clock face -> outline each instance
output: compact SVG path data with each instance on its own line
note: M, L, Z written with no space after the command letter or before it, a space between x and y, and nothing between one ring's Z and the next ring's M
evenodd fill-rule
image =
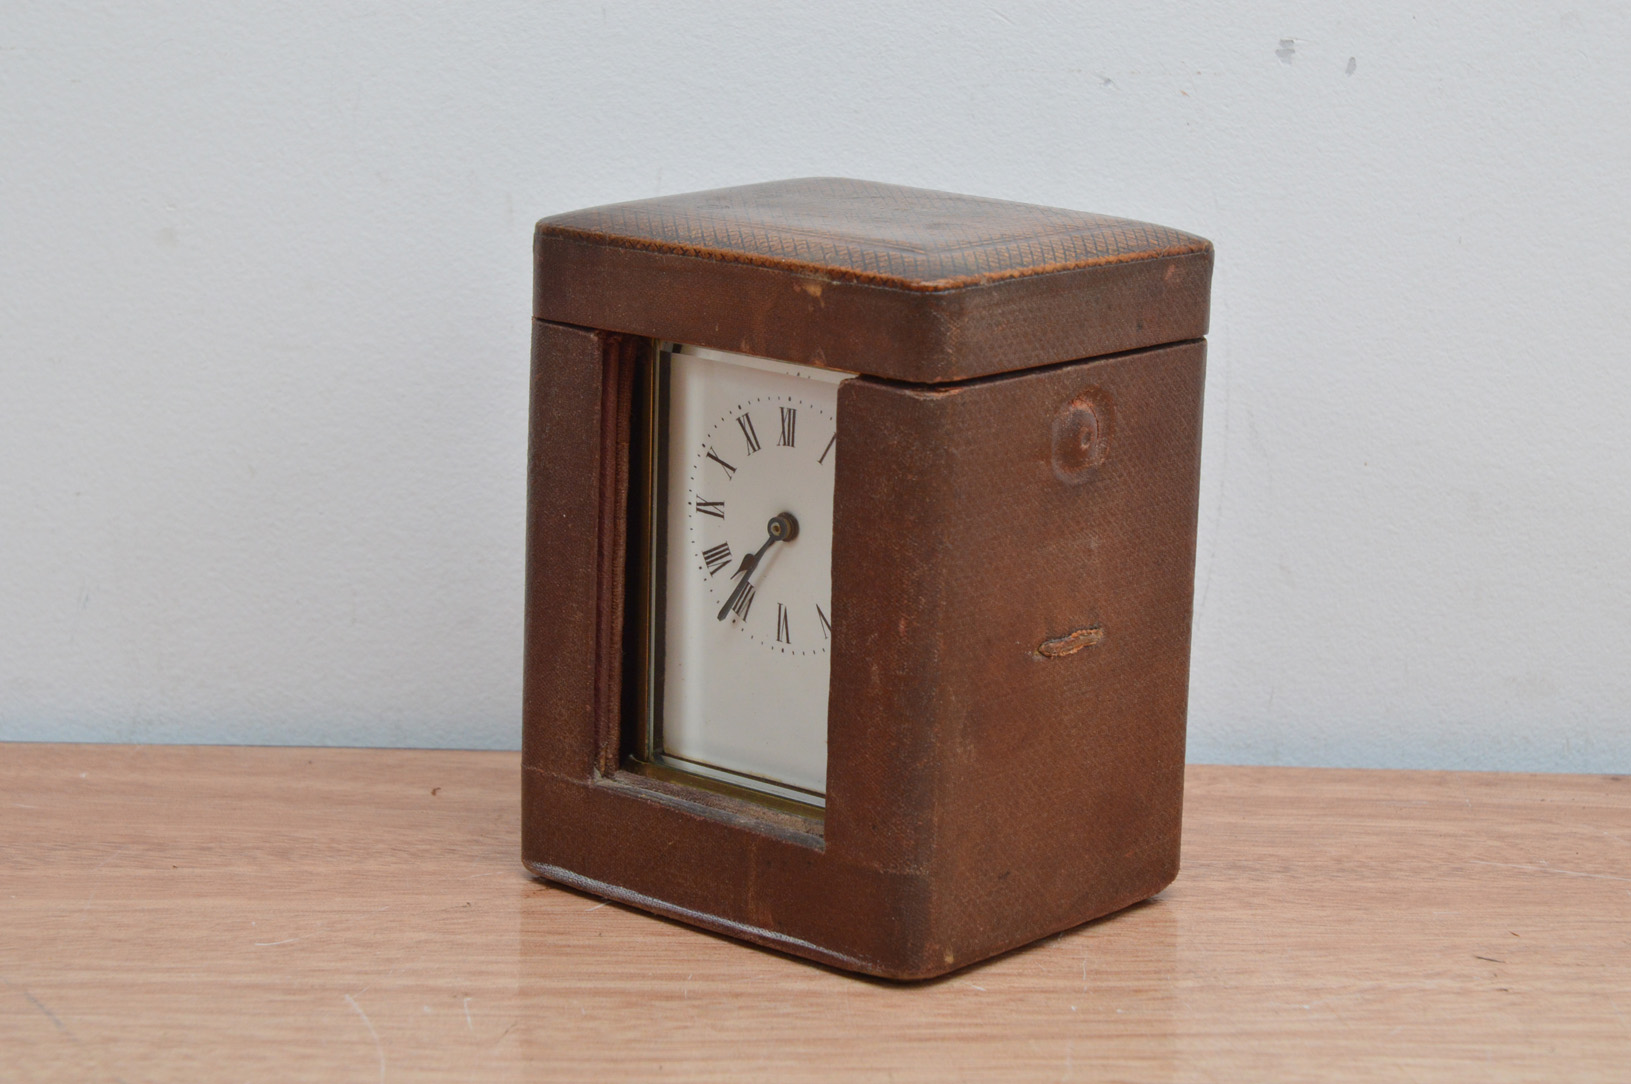
M825 655L830 637L830 515L836 426L831 405L795 386L783 394L746 395L712 423L692 451L686 498L688 550L697 559L695 570L726 617L720 618L738 634L780 655ZM773 436L759 437L759 424L768 423ZM806 443L799 444L801 424Z
M654 652L658 755L667 766L819 806L825 783L828 682L830 669L833 478L837 455L837 391L844 374L682 345L666 351L666 424L658 428L664 454L660 600L661 649Z

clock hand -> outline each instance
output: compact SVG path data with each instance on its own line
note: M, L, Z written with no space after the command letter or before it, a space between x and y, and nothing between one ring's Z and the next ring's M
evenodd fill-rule
M745 555L736 573L731 574L733 579L746 573L750 576L768 547L778 541L790 541L797 536L799 528L796 518L790 513L783 512L767 523L767 539L757 552Z
M745 556L733 578L740 576L741 579L718 613L717 620L723 621L741 596L747 589L762 556L776 542L793 540L798 535L798 521L791 513L783 512L771 518L767 525L767 538L757 552Z
M716 619L723 621L726 615L749 586L752 571L757 567L758 559L776 539L770 537L756 553L745 555L741 565L733 577L742 577L719 611Z

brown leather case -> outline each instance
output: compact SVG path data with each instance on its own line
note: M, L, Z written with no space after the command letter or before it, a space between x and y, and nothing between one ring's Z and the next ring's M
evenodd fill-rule
M836 966L899 979L935 976L1154 895L1177 874L1210 243L1183 233L1124 220L854 181L804 180L623 204L539 223L529 481L523 760L523 859L534 873L648 910ZM825 817L802 816L625 770L622 670L633 376L657 337L863 373L840 387L835 491L828 783Z

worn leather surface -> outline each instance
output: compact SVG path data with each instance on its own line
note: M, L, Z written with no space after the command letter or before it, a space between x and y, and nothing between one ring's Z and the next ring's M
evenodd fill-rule
M535 872L654 911L838 966L904 979L936 975L1127 905L1160 890L1177 873L1204 343L1193 342L939 388L859 378L840 389L827 813L823 824L801 831L742 802L686 798L618 770L617 672L605 663L621 636L620 502L627 478L623 375L641 356L618 334L540 323L536 329L530 463L522 854ZM1041 647L1079 632L1080 649L1050 657Z
M1104 215L843 178L802 178L620 203L561 214L539 222L539 233L609 245L685 255L917 291L940 291L1020 277L1124 262L1209 253L1206 239L1167 227Z
M537 227L524 678L523 859L537 874L662 914L841 967L902 979L940 974L1149 897L1178 871L1202 388L1212 251L1207 241L1177 231L1093 215L852 181L816 178L642 201L548 218ZM625 771L622 669L633 370L660 338L861 373L839 390L827 807L819 821Z
M1165 227L1094 214L844 179L811 178L651 199L578 211L540 221L535 234L534 316L549 321L678 341L911 382L949 382L1201 337L1207 330L1213 247L1202 238Z
M842 388L834 573L834 641L827 838L829 849L925 871L930 887L917 972L951 969L1148 897L1176 876L1179 850L1204 344L1193 342L936 390L855 380ZM1042 647L1079 631L1083 648L1052 657ZM1085 409L1097 418L1092 427L1066 424Z

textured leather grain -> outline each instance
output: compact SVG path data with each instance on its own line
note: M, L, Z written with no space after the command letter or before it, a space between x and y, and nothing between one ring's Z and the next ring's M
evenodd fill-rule
M542 220L539 233L597 243L732 262L916 291L939 291L1021 277L1131 261L1205 254L1212 247L1205 239L1167 227L1098 214L841 178L804 178L622 203L576 211Z
M604 713L618 700L613 672L598 663L617 634L618 576L596 557L605 529L593 497L617 478L615 441L570 415L595 388L606 394L627 354L616 337L542 324L536 415L527 652L524 850L534 870L655 911L844 967L900 978L934 975L1119 908L1157 892L1177 873L1204 344L1190 343L937 390L859 379L841 388L835 519L828 807L819 834L794 832L742 803L678 798L604 767L617 738ZM1078 478L1054 423L1086 401L1097 415L1103 457ZM1042 647L1077 630L1092 630L1081 650L1050 657Z
M818 177L619 204L547 218L536 227L534 315L539 319L678 341L912 382L948 382L1200 337L1207 329L1212 252L1211 243L1182 231L1106 216L851 180Z
M898 979L938 975L1152 896L1178 872L1204 353L1203 331L1211 246L1173 231L1135 232L1096 217L849 182L818 181L673 198L666 218L644 204L585 212L541 225L535 326L529 464L522 856L534 873L706 928L837 966ZM816 820L625 770L622 667L633 373L650 362L655 337L815 363L868 359L839 390L826 811ZM1071 353L1083 343L1123 343L1115 352Z

